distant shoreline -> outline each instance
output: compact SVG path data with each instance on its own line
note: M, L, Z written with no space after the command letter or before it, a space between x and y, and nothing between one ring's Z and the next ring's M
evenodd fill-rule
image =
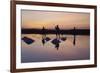
M77 35L90 35L90 29L72 29L64 30L66 29L62 30L63 29L59 30L59 33L62 34ZM24 34L43 34L42 29L21 29L21 33ZM45 33L48 34L56 34L56 30L52 29L45 29Z

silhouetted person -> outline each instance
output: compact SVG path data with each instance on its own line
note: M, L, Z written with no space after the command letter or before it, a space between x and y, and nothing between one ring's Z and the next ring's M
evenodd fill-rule
M76 27L74 27L73 31L74 29L74 35L76 35Z
M46 37L46 30L44 26L42 29L42 36L43 34L42 38L45 39Z
M42 33L42 43L43 45L47 42L45 40L46 38L46 30L44 26L41 31Z
M74 36L73 45L77 44L76 43L76 28L74 26Z
M56 27L55 25L56 34L57 38L60 38L60 29L58 25Z

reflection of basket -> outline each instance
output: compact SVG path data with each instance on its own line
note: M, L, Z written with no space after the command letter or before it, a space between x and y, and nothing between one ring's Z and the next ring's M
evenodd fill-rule
M53 44L57 44L62 42L58 39L53 39L52 42Z
M42 43L43 45L50 40L52 40L48 37L46 37L42 39Z
M48 37L46 37L45 40L47 41L52 40Z
M65 37L61 37L62 42L63 41L66 41L68 39Z

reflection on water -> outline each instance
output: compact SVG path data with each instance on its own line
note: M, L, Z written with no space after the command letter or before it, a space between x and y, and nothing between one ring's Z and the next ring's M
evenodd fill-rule
M38 34L22 34L22 43L21 56L21 60L23 63L26 62L39 62L52 61L56 61L71 60L85 60L90 58L90 47L89 36L79 36L65 35L61 36L61 38L59 39L54 37L57 37L54 35L50 35L50 34L45 37L45 39ZM30 41L27 41L28 40Z

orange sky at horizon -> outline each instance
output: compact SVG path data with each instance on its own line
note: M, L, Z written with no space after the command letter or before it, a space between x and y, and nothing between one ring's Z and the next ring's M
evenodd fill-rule
M66 12L62 12L48 11L41 11L27 10L21 10L21 16L22 28L28 28L26 29L31 28L40 28L40 30L43 26L48 29L54 29L56 25L60 25L58 26L62 29L70 29L74 27L81 29L89 29L90 25L90 14L88 13L80 13Z

